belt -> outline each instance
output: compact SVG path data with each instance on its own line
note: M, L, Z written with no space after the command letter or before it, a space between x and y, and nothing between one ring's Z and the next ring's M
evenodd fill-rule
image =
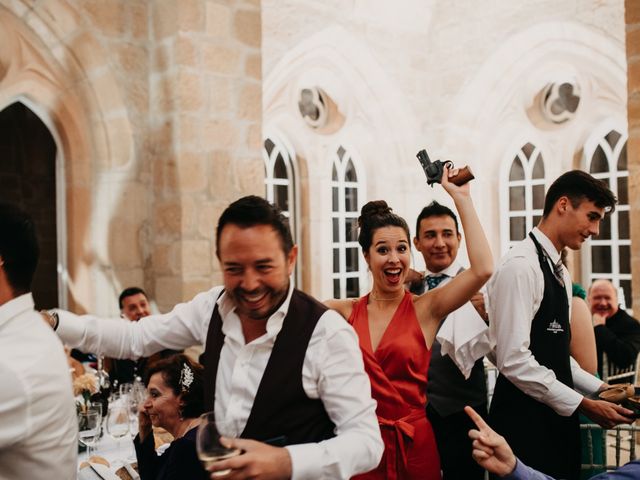
M386 472L386 480L394 480L398 478L399 467L406 471L407 465L406 444L413 440L415 432L415 426L413 425L416 421L426 417L424 409L414 411L399 419L393 420L378 417L379 424L382 430L392 431L394 435L395 441L391 444L385 445L386 451L386 464L384 468Z

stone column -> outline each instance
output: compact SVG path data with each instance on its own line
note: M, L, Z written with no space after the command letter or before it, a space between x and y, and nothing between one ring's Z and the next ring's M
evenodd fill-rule
M640 304L640 160L640 3L636 0L625 0L626 46L628 69L628 121L629 135L627 151L629 174L629 194L630 214L632 270L633 305L637 309Z
M162 311L220 283L221 277L215 250L215 227L218 216L229 203L243 195L263 193L263 171L261 153L261 14L259 1L189 0L153 0L151 8L151 34L150 117L151 139L148 151L154 186L154 203L149 240L152 250L146 277L153 285L153 294Z

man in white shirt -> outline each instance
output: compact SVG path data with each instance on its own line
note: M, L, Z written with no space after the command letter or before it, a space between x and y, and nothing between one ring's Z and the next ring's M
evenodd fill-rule
M177 305L170 313L146 317L136 322L107 322L89 316L79 317L61 311L58 332L64 341L74 347L102 353L118 358L147 356L164 348L179 350L197 343L206 345L203 361L206 379L205 402L215 411L217 420L231 423L231 430L224 433L229 437L245 437L231 442L245 454L214 464L212 471L232 469L232 478L299 479L345 479L372 469L379 463L383 449L368 377L365 372L355 332L340 316L294 288L290 282L297 254L286 220L278 210L263 199L251 195L232 203L219 219L216 235L217 254L223 273L224 285L199 294L192 301Z
M77 462L77 425L70 374L62 344L36 311L30 289L38 258L38 248L33 221L28 216L13 206L0 203L0 301L0 479L75 479Z
M602 382L580 368L569 354L569 309L571 294L571 280L568 272L560 261L561 250L566 247L577 250L589 236L598 234L600 220L615 207L615 197L605 183L581 171L574 170L561 175L550 187L545 198L543 216L537 228L505 255L488 285L490 329L495 338L497 367L500 371L490 409L490 420L496 430L506 438L519 458L536 469L555 477L569 479L578 478L580 467L580 447L578 411L607 428L620 423L630 423L630 411L612 403L587 399L582 395L595 392L603 386Z

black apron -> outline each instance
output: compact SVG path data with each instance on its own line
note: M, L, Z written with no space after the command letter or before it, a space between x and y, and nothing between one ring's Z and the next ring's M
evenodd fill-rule
M579 421L577 411L568 417L561 416L551 408L525 394L502 375L498 376L490 410L490 425L498 432L505 437L516 455L526 464L552 477L570 480L579 478L581 460L580 449ZM565 287L558 281L553 273L543 249L531 232L531 238L536 248L540 265L544 278L544 296L532 322L530 336L530 349L537 362L554 371L558 380L573 389L573 383L570 362L570 332L568 299Z

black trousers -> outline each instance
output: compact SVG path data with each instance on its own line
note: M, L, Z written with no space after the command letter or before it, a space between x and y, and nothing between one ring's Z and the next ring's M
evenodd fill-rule
M426 410L428 418L434 431L440 457L441 466L443 473L443 480L484 480L484 469L475 462L472 457L472 443L468 435L468 430L477 428L464 411L456 413L443 417L428 403ZM483 418L487 419L487 405L486 403L473 407Z

